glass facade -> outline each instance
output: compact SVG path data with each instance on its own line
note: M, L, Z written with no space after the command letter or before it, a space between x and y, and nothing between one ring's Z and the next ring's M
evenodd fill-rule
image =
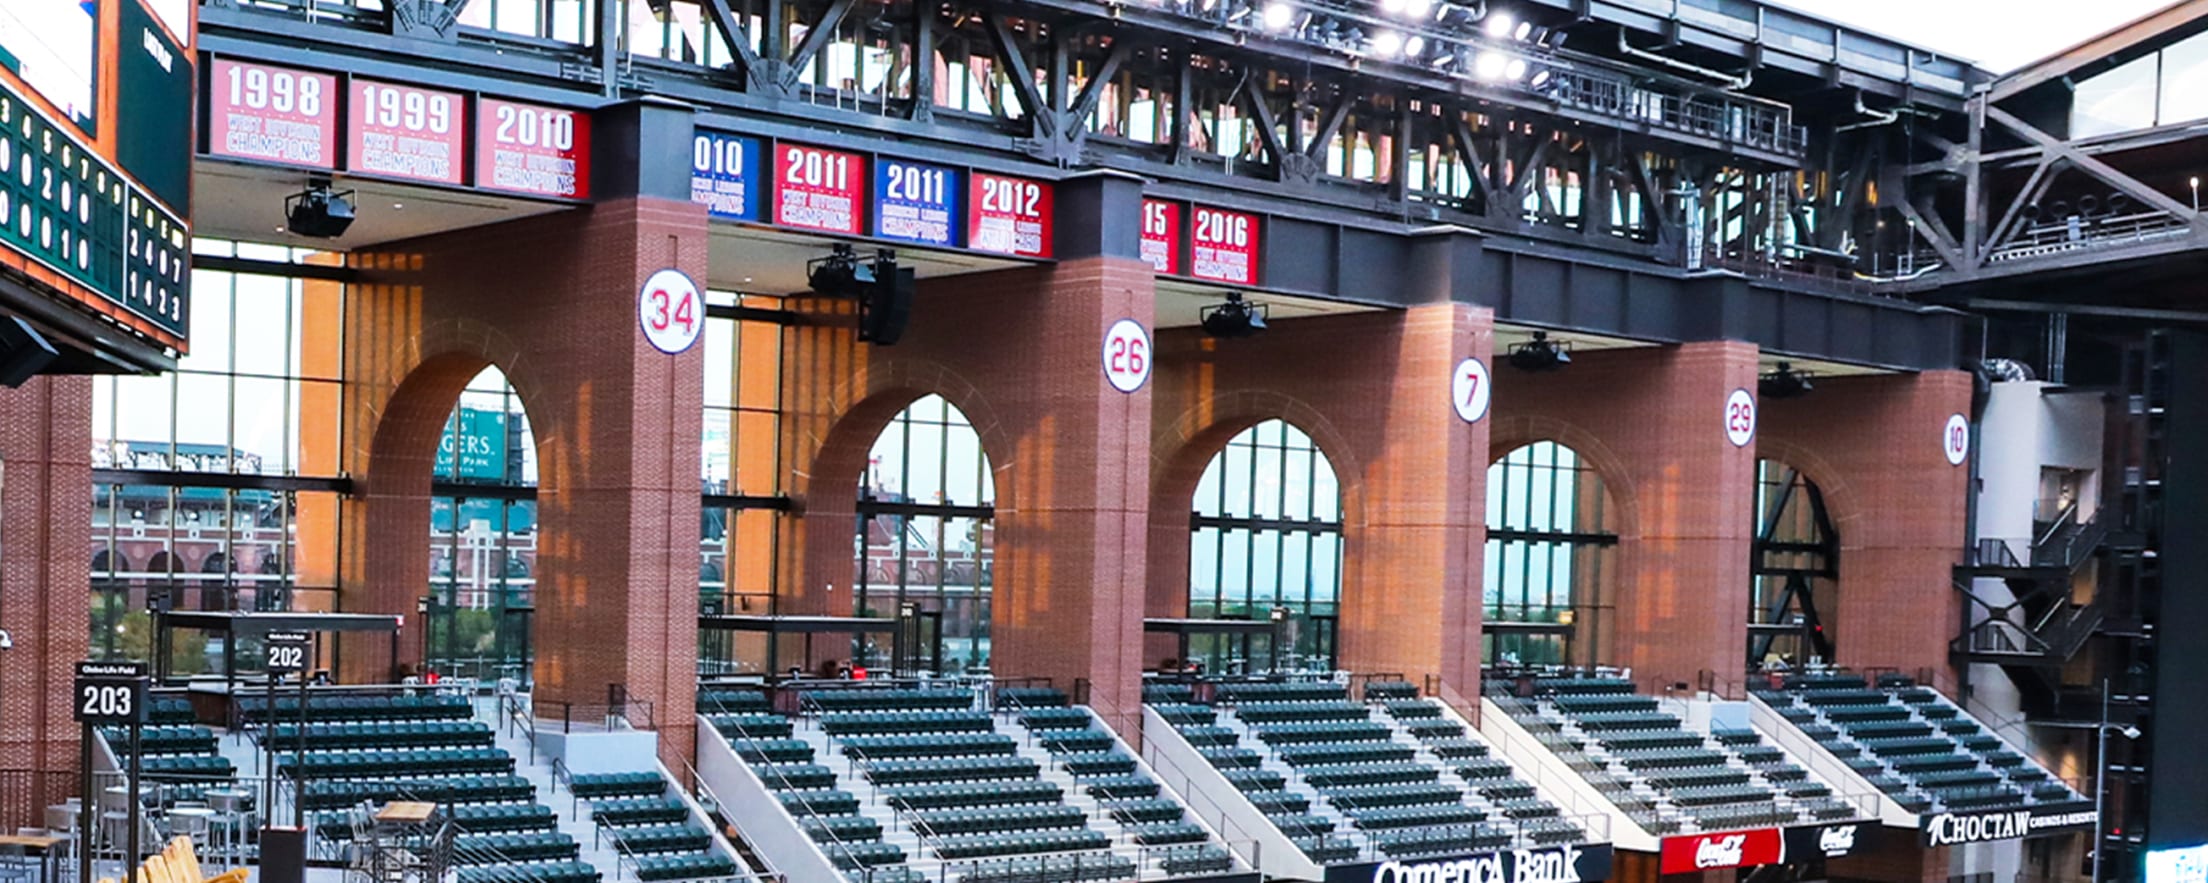
M1270 636L1191 636L1190 659L1215 672L1268 667L1330 669L1333 665L1342 576L1341 493L1332 465L1307 434L1286 421L1268 420L1236 435L1207 465L1194 496L1191 526L1189 617L1199 619L1265 619L1281 612L1278 649Z
M705 355L704 412L701 431L701 485L700 612L706 614L764 614L774 610L773 583L780 513L770 503L782 491L780 433L782 328L772 322L743 320L723 315L709 317L700 343ZM768 642L762 634L704 630L699 635L700 674L755 674L768 669ZM779 298L708 291L708 303L717 308L776 308ZM802 662L793 655L783 663Z
M530 673L529 623L534 609L534 574L537 546L535 487L537 480L535 440L521 402L498 368L486 368L468 383L441 433L434 470L431 510L430 583L424 602L424 658L431 669L448 676L527 679Z
M1782 666L1794 668L1816 659L1832 660L1837 636L1826 618L1837 609L1838 538L1825 507L1821 490L1797 469L1777 461L1759 460L1757 466L1754 551L1747 662L1750 666Z
M1484 586L1484 662L1495 664L1593 664L1610 598L1605 582L1615 570L1616 528L1609 498L1599 475L1570 447L1544 441L1517 448L1490 466L1487 482L1487 538Z
M889 648L871 635L855 642L851 657L865 665L899 672L982 673L989 670L993 549L994 486L988 458L965 415L938 395L919 398L897 415L875 440L865 472L859 478L855 615L863 617L897 617L902 630Z

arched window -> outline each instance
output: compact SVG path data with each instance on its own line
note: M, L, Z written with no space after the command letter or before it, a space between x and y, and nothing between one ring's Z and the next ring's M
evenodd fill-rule
M1333 466L1307 434L1284 420L1267 420L1235 436L1207 465L1194 496L1191 526L1189 617L1196 619L1270 619L1277 609L1280 625L1270 633L1191 636L1189 655L1212 672L1273 667L1330 670L1334 664L1342 575L1341 494Z
M1777 460L1758 460L1751 600L1748 615L1747 663L1752 669L1778 663L1794 669L1814 659L1833 661L1836 638L1825 615L1837 610L1836 583L1839 560L1839 539L1827 511L1821 489L1798 470Z
M1545 440L1517 448L1490 466L1487 481L1487 540L1484 583L1483 662L1505 664L1592 664L1600 643L1604 614L1612 604L1604 585L1614 568L1612 557L1618 540L1610 501L1600 477L1572 448Z
M442 674L485 678L516 677L527 680L530 674L529 618L533 615L537 467L533 433L521 401L500 369L488 366L466 385L440 434L433 475L430 548L432 578L427 604L426 661Z
M965 415L938 395L920 397L898 414L874 441L868 465L858 481L855 614L862 617L891 617L900 620L898 635L865 635L853 645L853 658L871 667L886 667L900 674L928 671L943 673L985 672L989 669L993 541L994 486L988 458Z

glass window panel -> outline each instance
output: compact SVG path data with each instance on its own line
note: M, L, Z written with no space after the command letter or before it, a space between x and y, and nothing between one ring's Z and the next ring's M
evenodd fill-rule
M192 273L193 296L189 324L191 351L178 360L178 371L222 372L230 369L232 333L230 291L231 274L197 270ZM260 340L281 340L277 337Z
M2160 92L2159 122L2164 125L2208 117L2208 33L2190 37L2162 50L2162 85Z
M2148 55L2079 83L2074 91L2070 137L2077 138L2134 130L2155 125L2158 56Z
M227 459L230 447L230 378L220 375L178 374L176 378L176 394L179 402L187 404L175 411L176 433L175 468L187 471L206 471L211 458Z
M292 280L276 277L252 275L233 276L236 305L233 318L238 342L235 365L239 373L282 377L291 372L289 340L293 337L292 295L297 283Z
M293 430L290 410L292 382L276 378L240 377L234 381L235 406L232 411L233 452L227 463L202 463L203 468L252 473L282 474L290 470L294 460L292 446L297 434Z

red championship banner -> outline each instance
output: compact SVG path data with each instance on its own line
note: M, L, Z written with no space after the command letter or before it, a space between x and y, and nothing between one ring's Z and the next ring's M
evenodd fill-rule
M1191 277L1236 285L1254 285L1258 283L1259 230L1258 217L1247 213L1197 206L1191 212L1193 221Z
M458 185L464 181L464 143L467 131L466 102L460 94L357 78L350 84L347 132L347 170L364 175Z
M1023 257L1048 258L1052 252L1053 228L1053 185L1025 179L975 172L970 177L968 244L973 249Z
M331 75L218 58L211 64L208 96L208 153L217 157L282 164L334 171L337 161L338 110L341 98L337 77Z
M864 158L855 154L802 145L778 144L775 148L775 198L774 223L782 226L858 236L864 227L864 183L868 175Z
M1777 827L1668 837L1661 842L1660 872L1664 874L1689 873L1710 870L1775 864L1783 860L1783 837Z
M1143 223L1140 245L1142 258L1152 266L1155 274L1170 275L1181 271L1181 205L1173 202L1146 198L1142 202Z
M590 191L590 117L588 112L486 98L479 101L476 137L476 184L486 189L566 199L587 199Z

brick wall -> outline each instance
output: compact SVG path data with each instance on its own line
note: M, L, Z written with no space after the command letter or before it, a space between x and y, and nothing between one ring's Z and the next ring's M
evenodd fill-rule
M1466 695L1476 695L1484 512L1487 420L1465 424L1450 402L1452 373L1461 359L1490 354L1491 313L1469 306L1442 304L1401 311L1283 320L1252 340L1216 340L1195 329L1175 329L1161 335L1152 452L1146 607L1149 616L1185 617L1188 599L1189 516L1194 490L1206 465L1236 433L1267 419L1282 418L1310 435L1332 464L1342 489L1344 534L1340 665L1359 672L1399 672L1416 681L1437 673ZM1176 654L1172 640L1153 637L1144 654L1152 661Z
M609 683L625 684L633 698L653 702L669 764L691 752L699 530L698 474L703 380L702 344L676 357L654 350L638 331L637 292L644 278L662 267L677 267L703 283L707 258L704 212L689 203L637 199L401 243L352 256L363 280L347 293L344 463L357 482L344 523L347 545L340 595L347 610L406 613L410 631L400 642L402 656L420 653L414 604L428 584L429 491L439 433L464 384L488 364L501 368L518 393L535 435L539 467L535 677L540 714L556 703L604 704ZM387 654L375 647L347 647L348 678L381 679L391 675Z
M74 663L87 657L89 629L91 382L83 377L38 378L17 389L0 389L0 627L10 631L15 649L0 652L0 770L33 769L59 771L76 769L78 730L72 719L69 697Z
M1580 351L1566 369L1531 375L1505 366L1498 369L1490 461L1528 443L1550 439L1575 449L1602 477L1617 511L1620 575L1596 660L1631 667L1642 689L1661 694L1668 685L1709 677L1738 688L1744 671L1755 448L1731 445L1724 427L1725 400L1733 389L1756 389L1758 351L1750 344L1719 342L1667 347Z

